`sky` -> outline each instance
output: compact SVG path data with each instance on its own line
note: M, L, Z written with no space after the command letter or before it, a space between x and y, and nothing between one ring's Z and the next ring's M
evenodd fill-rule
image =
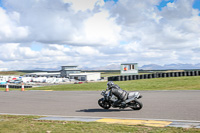
M77 65L80 67L96 67L124 63L138 63L139 66L151 64L156 64L161 65L168 64L185 63L196 64L200 63L200 0L27 0L0 0L0 70L25 70L55 68L65 65Z

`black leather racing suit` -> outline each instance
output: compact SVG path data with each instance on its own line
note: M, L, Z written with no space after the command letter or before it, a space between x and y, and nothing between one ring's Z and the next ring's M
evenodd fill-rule
M118 99L118 100L114 102L114 106L116 106L121 103L126 104L124 102L127 98L128 97L128 93L124 90L123 90L117 85L115 85L111 87L111 95L114 94Z

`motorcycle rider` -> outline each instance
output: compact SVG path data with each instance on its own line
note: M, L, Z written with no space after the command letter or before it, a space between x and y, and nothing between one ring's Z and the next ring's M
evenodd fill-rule
M116 106L120 104L123 106L121 106L122 108L126 106L125 100L126 100L128 96L128 92L126 92L126 91L121 89L117 84L115 84L111 81L110 80L107 84L107 88L108 86L107 90L111 90L111 95L114 94L118 99L118 100L114 102L114 106Z

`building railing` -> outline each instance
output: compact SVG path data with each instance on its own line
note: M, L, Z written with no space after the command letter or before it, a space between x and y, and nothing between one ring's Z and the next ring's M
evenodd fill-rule
M120 81L135 80L144 79L159 78L174 77L190 76L200 76L200 71L187 71L183 72L171 72L163 73L159 72L150 74L134 75L124 75L116 76L108 77L108 81Z

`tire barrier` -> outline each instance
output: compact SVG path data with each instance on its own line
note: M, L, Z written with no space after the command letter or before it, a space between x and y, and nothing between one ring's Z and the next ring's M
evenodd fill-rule
M13 88L20 89L22 88L22 85L9 85L8 84L9 88ZM24 85L24 88L32 88L32 86L28 85ZM1 88L6 88L6 85L0 85Z
M108 81L120 81L135 80L144 79L159 78L174 77L192 76L200 76L200 71L185 71L183 72L176 72L160 73L145 74L141 75L126 75L116 76L108 77Z

